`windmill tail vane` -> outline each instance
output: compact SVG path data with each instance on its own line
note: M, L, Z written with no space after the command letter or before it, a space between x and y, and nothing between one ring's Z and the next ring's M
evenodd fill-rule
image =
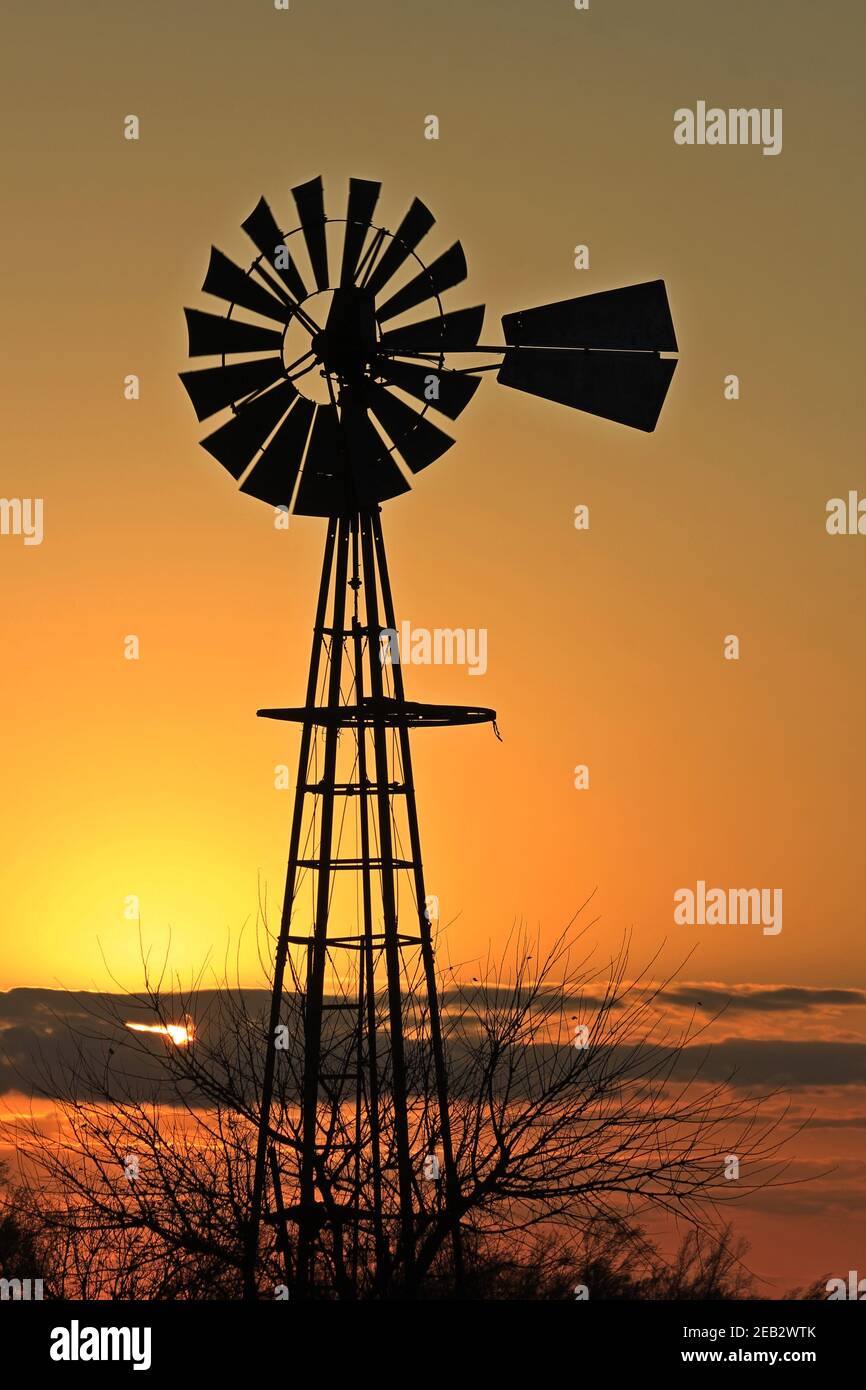
M496 722L494 709L409 702L400 664L381 661L380 634L398 630L381 523L381 504L408 491L418 475L453 445L452 427L491 368L502 385L645 431L654 430L675 368L676 340L664 283L657 280L504 315L502 345L481 345L484 306L446 307L442 299L468 276L459 241L426 263L417 251L435 219L416 197L393 233L375 222L380 184L351 178L345 218L327 219L321 178L292 189L298 225L284 231L263 197L242 225L256 253L246 270L213 247L202 291L226 305L219 314L186 308L190 357L211 362L180 374L199 421L219 421L201 443L248 495L293 513L328 518L305 700L301 706L260 709L259 716L299 725L300 743L283 905L276 944L246 1257L247 1293L255 1297L262 1222L272 1227L293 1296L311 1296L327 1277L342 1297L415 1287L419 1242L437 1221L447 1230L457 1283L462 1267L460 1188L448 1095L448 1066L413 775L410 734L418 729ZM302 1064L292 1091L276 1040L288 997L303 997ZM278 1127L295 1105L299 1158L288 1173ZM418 1089L432 1077L424 1104Z

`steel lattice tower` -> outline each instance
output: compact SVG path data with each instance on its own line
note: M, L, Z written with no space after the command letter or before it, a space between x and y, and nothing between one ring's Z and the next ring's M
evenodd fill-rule
M388 691L379 638L382 629L395 630L396 624L379 513L375 509L332 518L328 528L310 667L307 704L299 708L261 711L262 716L298 722L302 732L282 921L277 951L270 1033L277 1030L288 948L301 947L307 953L303 1100L304 1143L300 1200L288 1215L297 1219L298 1239L295 1278L302 1291L309 1281L311 1250L318 1221L327 1219L327 1208L317 1196L317 1174L343 1171L340 1217L347 1229L347 1245L357 1245L357 1226L369 1223L380 1260L386 1259L379 1124L379 1063L383 1037L387 1037L389 1084L398 1171L400 1238L404 1262L411 1278L417 1162L410 1140L405 1028L404 954L420 953L434 1070L437 1120L424 1149L442 1145L445 1205L458 1204L434 959L408 735L413 728L494 720L491 709L412 704L405 699L400 663L391 666L392 689ZM363 1211L361 1184L353 1184L340 1153L331 1153L318 1110L324 1093L327 1113L348 1101L371 1145L373 1204ZM334 924L330 898L333 876L349 872L360 879L362 908L359 932ZM354 954L355 1000L324 998L326 961L342 952ZM334 846L338 806L346 798L357 799L360 855L342 856ZM299 872L308 871L316 882L313 930L306 935L291 927ZM336 1046L325 1024L328 1010L349 1010L354 1027L339 1030ZM400 875L411 881L412 904L401 928L398 909ZM269 1051L262 1113L269 1111L276 1053ZM350 750L342 750L351 770L347 779L337 769L341 731L350 731ZM304 825L317 825L316 853L307 858L301 845ZM381 1025L375 980L384 968L387 1019ZM399 845L395 800L403 803L407 847ZM321 769L312 771L316 732L323 734ZM452 1235L455 1260L460 1265L459 1228L456 1221ZM327 691L327 703L315 703L319 685Z

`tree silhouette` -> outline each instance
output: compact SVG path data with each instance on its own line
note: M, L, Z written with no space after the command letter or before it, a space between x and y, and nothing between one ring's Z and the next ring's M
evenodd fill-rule
M591 1266L592 1242L605 1232L605 1280L611 1281L610 1239L635 1252L638 1228L647 1215L665 1213L685 1223L702 1245L683 1250L692 1272L697 1251L731 1252L721 1213L734 1200L786 1179L780 1152L781 1115L767 1112L774 1095L734 1093L727 1083L701 1080L705 1052L694 1053L709 1024L673 1025L665 1015L662 984L648 977L655 961L629 979L627 937L613 959L595 963L579 913L545 954L523 928L513 930L500 956L491 955L468 984L452 969L441 970L440 994L460 1197L458 1218L471 1260L459 1289L449 1250L450 1221L436 1176L435 1087L424 1016L426 992L412 977L403 983L415 1029L408 1057L417 1215L415 1280L409 1285L401 1251L392 1113L389 1105L387 1036L380 1040L381 1185L366 1159L371 1139L342 1098L339 1070L352 1064L353 1019L349 1010L329 1011L335 1022L323 1045L324 1068L335 1080L322 1088L316 1172L320 1216L313 1296L345 1299L470 1294L481 1270L507 1266L530 1271L553 1241L574 1275ZM240 1297L252 1191L252 1164L265 1042L267 994L227 984L205 989L203 973L186 991L169 978L167 958L154 976L144 953L145 988L138 996L91 996L89 1026L71 1025L65 1063L43 1058L27 1081L35 1093L56 1099L61 1119L57 1134L46 1134L36 1119L4 1126L18 1153L16 1202L60 1253L60 1284L69 1297ZM303 1151L299 1098L303 1070L304 990L296 977L283 996L282 1031L269 1142L280 1154L260 1242L256 1289L261 1297L291 1296L294 1280L292 1210ZM194 1019L194 1040L186 1046L126 1027L133 1005L159 1026ZM365 1210L349 1221L341 1198L340 1150L346 1154L345 1187L365 1193ZM349 979L335 986L334 1002L354 997ZM739 1159L739 1180L724 1177L727 1156ZM375 1240L374 1210L385 1238ZM261 958L269 956L265 922Z

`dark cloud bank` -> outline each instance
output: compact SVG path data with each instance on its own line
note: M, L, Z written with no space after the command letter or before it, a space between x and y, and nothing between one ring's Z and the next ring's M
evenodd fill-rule
M0 1093L19 1091L56 1097L82 1055L90 1066L110 1066L117 1077L132 1069L138 1079L139 1094L150 1093L166 1101L171 1096L162 1084L160 1061L168 1044L160 1037L133 1036L109 1021L111 1011L122 1021L154 1022L153 1012L139 1001L121 994L103 995L36 989L15 989L0 994ZM687 1080L699 1066L700 1080L712 1083L730 1079L736 1088L768 1088L792 1091L809 1087L841 1087L866 1085L866 1042L806 1040L729 1038L685 1048L674 1069L673 1080ZM725 999L733 999L733 1008L773 1014L794 1009L807 1012L863 1004L866 998L861 991L815 989L734 987L689 985L669 990L664 997L670 1005L716 1008ZM224 998L219 991L200 991L191 1009L203 1048L219 1042L227 1019L220 1006ZM264 990L235 991L234 998L250 1016L264 1018L269 997ZM176 1004L178 1021L190 1001L167 1001ZM595 1003L585 997L582 1002L584 1019ZM825 1126L846 1124L827 1117ZM566 1001L567 1009L578 1001Z

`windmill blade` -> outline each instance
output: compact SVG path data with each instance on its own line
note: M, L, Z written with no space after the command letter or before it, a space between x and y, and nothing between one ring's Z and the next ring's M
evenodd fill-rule
M189 345L188 352L191 357L205 356L232 353L256 352L271 349L279 352L282 345L282 334L276 331L223 316L210 314L185 307Z
M370 407L413 473L417 473L434 461L455 443L454 439L431 422L423 415L391 393L384 387L372 382L364 388L364 395Z
M377 502L407 491L408 486L399 469L370 422L362 405L344 391L340 415L334 406L319 406L302 474L294 509L296 514L329 516L348 509L374 506ZM351 472L347 471L347 459L351 460Z
M280 229L266 200L262 196L253 211L241 225L271 268L279 275L295 300L302 301L309 295L305 284L289 252ZM279 259L287 261L285 266L276 264L276 254L279 249L286 253Z
M421 201L415 197L410 208L384 252L363 282L363 287L369 290L375 297L414 250L421 240L435 223L433 216Z
M409 491L409 487L390 451L370 421L364 399L344 390L341 400L341 425L345 440L345 446L353 466L354 492L358 505L369 506Z
M478 344L485 312L482 305L455 311L427 320L389 330L381 335L380 346L398 355L413 355L419 353L436 353L442 351L470 350Z
M191 400L197 416L200 421L249 395L270 385L285 374L281 358L274 356L253 361L212 367L180 374L180 378Z
M275 506L289 506L307 441L315 408L314 403L299 395L283 423L274 435L239 491Z
M340 283L343 288L353 286L359 259L380 192L381 184L373 181L350 178L349 193L346 217L346 225L341 268Z
M467 276L468 270L462 246L457 242L437 258L391 297L377 312L377 318L380 322L394 317L462 282Z
M343 510L346 494L345 460L336 406L320 404L317 408L294 508L296 515L329 515Z
M378 375L391 385L396 386L418 399L427 402L435 409L454 421L466 407L480 384L480 378L438 366L432 363L426 365L404 362L394 359L383 359L377 366Z
M326 218L324 208L322 180L320 176L304 184L296 187L292 190L318 290L328 289L328 263L325 227Z
M507 315L501 319L507 344L517 346L568 347L631 351L678 351L664 280L657 280L588 295Z
M654 431L676 364L675 359L663 359L650 352L619 352L532 348L508 349L497 379L504 385L648 432Z
M239 407L237 413L228 422L202 441L202 446L238 480L262 445L286 413L298 394L293 384L286 379Z
M240 305L262 316L287 324L292 316L292 309L266 290L253 282L245 272L214 246L212 247L208 270L202 287L203 291L230 303Z

